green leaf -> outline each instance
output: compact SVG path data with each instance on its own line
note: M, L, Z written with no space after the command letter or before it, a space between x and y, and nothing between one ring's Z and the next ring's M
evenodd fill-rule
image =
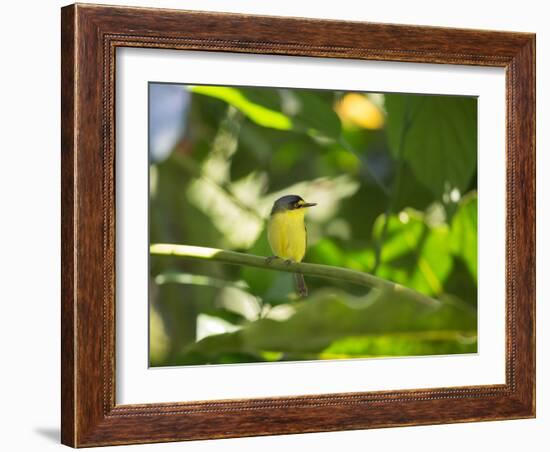
M417 179L408 162L403 162L401 170L400 182L397 188L394 202L393 211L398 212L406 208L411 208L422 211L426 209L434 201L434 197L429 189Z
M428 295L440 295L443 291L444 281L452 269L452 256L450 251L449 238L450 233L447 225L430 226L425 221L422 215L413 211L404 211L398 216L393 215L389 217L386 234L381 253L381 264L377 272L377 276L394 281ZM384 221L383 215L376 220L373 232L375 238L380 239Z
M437 305L425 305L395 294L373 292L363 297L351 297L347 294L334 290L318 292L303 303L295 303L296 313L283 322L270 319L261 319L244 326L238 331L208 337L186 348L185 354L179 357L179 364L186 364L186 354L201 355L209 362L217 362L220 356L224 356L228 353L240 353L259 357L264 351L294 354L291 359L305 359L295 355L319 353L326 349L335 341L354 336L378 336L412 334L444 336L448 339L463 335L469 335L475 338L476 320L475 310L465 308L458 304L444 301ZM444 353L463 352L457 349L453 351L447 348ZM409 354L417 353L417 350L409 349Z
M194 93L212 97L223 101L235 107L256 124L265 127L282 130L295 130L315 136L335 139L339 137L341 130L341 125L339 117L334 111L330 102L317 93L304 90L296 90L291 92L296 102L297 109L292 118L279 111L280 103L276 91L250 88L242 88L211 86L193 86L188 89Z
M194 93L216 98L225 102L235 107L252 121L261 126L266 127L283 130L290 130L293 126L292 121L289 117L278 111L274 110L252 101L239 89L230 87L208 86L193 86L188 88Z
M417 267L408 285L418 291L427 294L440 295L443 291L444 281L452 269L452 258L450 254L449 243L449 230L446 225L433 228L429 232L418 253Z
M395 159L403 158L408 161L418 180L431 190L437 199L441 199L444 193L456 188L462 193L466 190L475 172L477 157L477 100L471 97L387 94L385 100L387 115L387 130L390 147Z
M383 262L388 262L403 256L416 250L421 237L426 227L420 215L410 213L406 213L400 216L392 215L387 219L386 234L383 245L382 253L381 257ZM373 231L373 235L376 240L381 240L382 230L384 226L385 219L385 215L380 215L374 223Z
M475 281L477 281L477 194L474 193L463 198L460 203L457 212L453 218L451 227L450 242L451 250L455 255L463 260Z
M384 356L410 356L464 353L475 353L477 349L477 341L475 333L466 333L455 331L427 331L429 332L406 333L379 335L351 336L336 340L320 354L323 359L345 359L369 356L377 357Z
M342 266L345 257L342 251L334 241L329 238L324 238L318 242L307 251L308 262L336 266Z

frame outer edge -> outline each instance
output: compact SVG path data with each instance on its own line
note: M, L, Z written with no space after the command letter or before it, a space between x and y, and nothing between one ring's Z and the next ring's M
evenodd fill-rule
M536 417L536 411L536 245L536 139L535 135L536 117L536 35L532 34L528 42L515 57L512 64L516 66L518 118L514 126L516 130L517 162L517 175L520 186L515 194L517 207L516 215L518 242L517 250L518 258L517 286L517 302L520 307L517 314L516 327L520 327L517 344L518 352L516 357L521 379L518 385L518 394L527 417Z
M432 418L435 409L457 404L462 397L450 395L437 400L411 399L408 408L412 417L408 419L402 414L382 420L365 420L364 414L371 411L390 412L377 403L360 406L343 402L330 408L322 402L307 412L291 405L272 412L267 406L252 412L254 403L246 404L234 418L219 403L206 413L117 413L117 407L109 405L111 395L105 384L114 372L114 365L105 364L105 354L111 352L112 343L106 337L112 325L99 313L109 308L112 300L102 305L102 296L110 291L109 270L100 273L96 263L109 258L99 246L101 232L109 234L113 225L105 225L105 217L100 217L97 207L110 208L111 173L105 171L105 166L114 163L105 159L98 131L103 130L103 142L111 139L109 126L104 123L105 115L111 108L100 88L105 76L98 68L107 63L104 40L112 30L149 34L158 29L185 38L186 33L198 32L198 41L207 42L205 30L189 19L184 20L192 29L181 34L180 27L164 10L122 8L93 5L72 5L62 9L62 344L62 443L74 447L155 442L322 431L534 417L534 263L534 167L534 35L503 33L483 32L494 41L505 40L494 52L500 59L491 59L484 53L481 62L476 63L467 55L457 54L456 59L437 57L429 50L414 58L405 56L411 47L399 44L399 51L381 50L387 60L433 62L502 66L512 65L516 71L514 81L517 85L514 97L519 104L516 119L512 125L515 154L513 172L521 189L512 193L516 204L517 238L523 249L518 251L516 271L527 265L521 274L516 273L517 326L518 373L521 379L515 391L491 396L490 402L480 404L474 395L467 398L471 413L475 406L485 409L480 415L460 417L456 407L443 417ZM257 53L270 53L273 47L287 53L313 56L317 35L313 35L305 45L293 50L283 42L269 42ZM353 42L350 47L321 50L333 57L341 51L344 58L371 59ZM232 41L230 46L219 51L242 52L255 51L240 41ZM276 423L259 428L257 419L269 414ZM374 24L375 34L384 37L390 27L386 24ZM223 20L225 14L207 14L207 20ZM139 17L142 11L149 11L153 17L148 22ZM396 26L395 33L418 29L407 26ZM255 39L259 42L266 31L263 27ZM470 38L471 32L456 30ZM98 331L102 332L102 342L97 340ZM362 26L357 24L349 27L359 30ZM100 279L104 282L101 289L97 284ZM163 38L152 36L154 42Z
M531 83L532 101L531 105L532 111L532 115L531 119L532 127L531 135L533 160L531 170L533 182L533 193L532 197L533 209L533 213L534 217L532 223L533 244L532 271L531 277L533 294L532 295L532 328L531 341L533 365L532 386L531 394L532 400L531 408L533 417L536 417L536 324L536 234L536 34L534 34L531 43L531 68L532 72L531 77Z
M75 187L76 109L76 60L75 56L76 26L76 8L74 4L61 8L61 176L61 304L61 443L75 448L77 444L76 381L76 305L75 282L76 278L75 239Z

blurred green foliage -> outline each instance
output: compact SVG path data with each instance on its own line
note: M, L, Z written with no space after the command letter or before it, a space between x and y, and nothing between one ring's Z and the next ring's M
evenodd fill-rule
M296 194L319 205L307 212L308 250L304 261L350 268L397 282L439 300L429 305L332 280L307 278L311 296L301 300L295 298L292 275L268 270L186 260L168 256L150 256L150 362L151 366L466 353L477 352L477 104L474 98L444 96L350 93L327 91L181 85L177 88L187 92L185 114L180 120L185 132L167 157L157 158L151 148L150 185L150 243L176 243L221 248L271 256L264 225L274 199L286 194Z

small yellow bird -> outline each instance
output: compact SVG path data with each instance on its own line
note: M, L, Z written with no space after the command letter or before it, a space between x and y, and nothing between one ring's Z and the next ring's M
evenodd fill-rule
M300 262L305 255L307 243L307 232L304 220L305 214L305 208L311 207L316 205L316 203L307 203L300 196L294 195L286 195L276 200L273 206L269 219L267 231L269 244L274 254L272 257L268 258L268 262L276 258L285 259L286 263ZM303 297L307 296L308 291L302 274L295 273L296 290L299 296Z

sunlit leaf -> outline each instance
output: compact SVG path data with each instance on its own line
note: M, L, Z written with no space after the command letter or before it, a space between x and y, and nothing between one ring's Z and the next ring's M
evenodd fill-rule
M446 226L431 228L431 229L425 240L420 248L418 253L417 266L408 285L418 291L428 294L438 295L442 293L445 280L452 268L452 258L450 254L449 243L449 231Z
M356 270L361 271L371 272L374 266L375 262L375 254L373 249L364 249L366 250L354 251L346 253L346 260L345 267Z
M381 264L376 275L405 285L428 295L437 295L442 293L445 280L452 268L452 259L449 241L449 228L445 225L435 226L429 226L420 214L405 210L398 215L390 215L381 252ZM381 216L376 222L374 228L374 237L381 241L385 218Z
M199 341L204 338L209 336L222 334L239 330L241 328L237 325L235 325L222 318L201 313L197 318L196 336L196 340Z
M308 250L308 261L314 263L318 263L335 266L342 266L344 259L344 255L341 249L336 244L334 241L328 238L324 238L318 242Z
M475 353L477 349L477 335L473 332L441 331L430 331L426 332L373 335L344 337L335 341L320 354L321 359L345 359L361 357L408 356L466 353Z
M375 222L373 229L373 237L379 241L383 240L383 246L381 258L383 262L388 262L416 250L426 227L422 219L418 214L404 212L400 215L391 215L386 221L386 216L381 214ZM386 232L383 238L383 229L385 225Z
M284 130L291 130L293 125L292 121L289 117L278 111L273 110L250 100L237 88L213 86L195 86L188 88L194 93L212 97L219 99L233 106L239 110L252 121L261 126Z

